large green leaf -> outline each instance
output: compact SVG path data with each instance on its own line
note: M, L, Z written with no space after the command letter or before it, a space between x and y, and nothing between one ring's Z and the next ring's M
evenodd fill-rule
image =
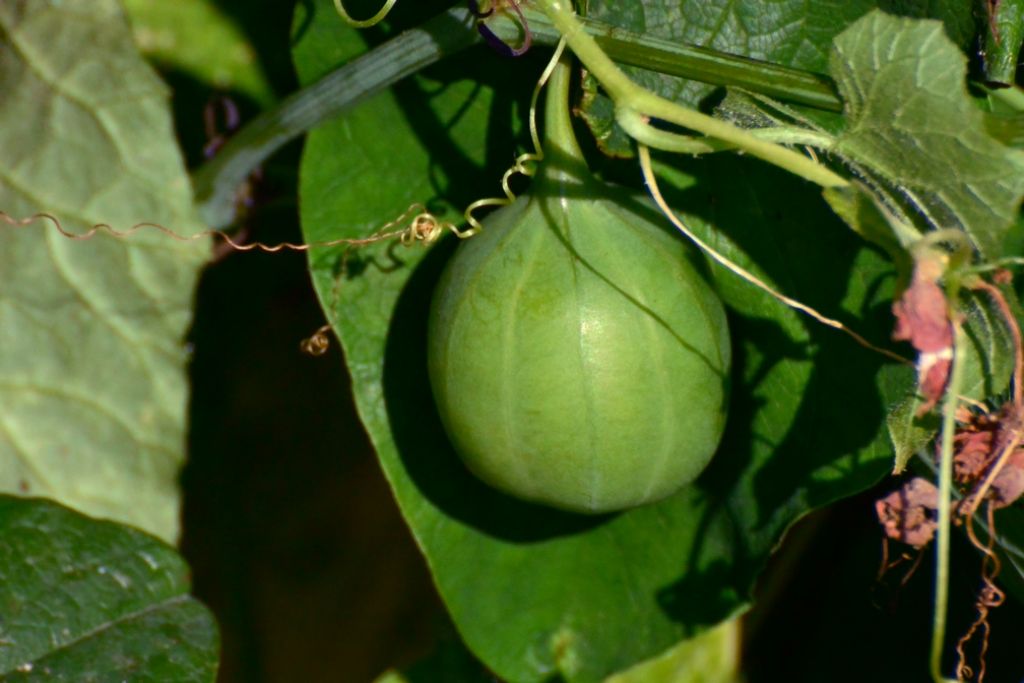
M144 533L116 524L93 520L48 501L0 496L0 673L0 681L7 683L36 681L114 683L122 681L164 683L213 683L217 666L217 631L212 618L205 608L189 596L189 568L171 548Z
M914 211L925 216L929 227L965 230L985 258L1001 257L1003 240L1016 219L1024 189L1024 152L1006 146L990 136L985 124L985 114L971 101L966 88L967 59L947 37L940 22L897 18L875 11L857 22L836 39L830 67L844 101L847 124L834 149L838 154L894 188Z
M441 594L466 642L499 676L514 681L541 681L559 673L568 681L594 681L647 658L745 608L749 586L784 529L798 514L874 483L888 468L891 455L882 430L881 359L833 331L814 324L728 273L715 272L731 314L737 359L730 421L721 451L698 484L659 504L597 519L561 513L499 495L470 475L452 452L434 409L425 366L426 319L432 288L453 246L451 239L428 252L380 245L349 254L347 273L342 277L343 249L316 249L310 261L317 289L344 347L359 410L404 515L425 554ZM367 236L417 201L458 206L492 193L511 157L510 93L525 99L538 69L528 61L507 62L479 50L379 97L309 137L301 168L301 216L307 241ZM876 253L861 249L811 188L755 162L726 158L673 175L673 201L691 212L695 229L793 295L846 319L878 340L887 335L888 266ZM294 54L301 78L308 83L359 48L359 36L342 26L325 0L318 3ZM500 73L500 90L489 78Z
M0 490L55 498L89 513L131 523L167 539L175 539L178 527L177 472L183 457L186 396L184 337L197 270L205 251L205 241L183 244L151 230L121 240L102 236L76 242L61 236L47 220L39 220L19 228L0 222L0 460ZM49 211L69 230L82 231L98 222L125 229L139 222L156 222L187 235L198 228L192 214L190 188L173 135L165 87L136 53L127 24L114 0L62 3L39 0L10 0L0 3L0 117L0 210L18 219Z

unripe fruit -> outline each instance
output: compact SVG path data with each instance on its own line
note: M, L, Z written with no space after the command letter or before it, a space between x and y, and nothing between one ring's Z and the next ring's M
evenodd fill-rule
M549 145L544 171L525 196L487 218L481 233L461 245L444 273L435 294L429 332L429 374L440 415L456 451L471 471L492 486L522 498L577 512L596 513L628 508L664 498L695 479L711 459L724 429L730 349L724 308L705 277L702 257L654 222L662 217L648 203L591 177L579 160L573 141L568 150Z

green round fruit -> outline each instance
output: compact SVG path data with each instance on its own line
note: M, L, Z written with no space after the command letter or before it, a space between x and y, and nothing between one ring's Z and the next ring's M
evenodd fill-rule
M481 233L460 246L444 273L435 294L429 329L429 373L440 416L458 454L473 473L497 488L524 499L578 512L595 513L623 509L663 499L699 476L717 448L725 424L730 350L725 310L706 278L702 257L654 222L662 217L648 203L580 173L540 177L530 194L489 216Z

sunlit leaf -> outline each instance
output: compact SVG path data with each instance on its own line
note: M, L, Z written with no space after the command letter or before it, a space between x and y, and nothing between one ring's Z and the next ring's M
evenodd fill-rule
M186 396L184 338L199 264L204 258L205 242L181 243L149 229L124 239L99 236L84 242L62 237L49 220L39 219L20 227L0 221L0 466L0 491L51 497L89 513L131 523L171 541L178 530L177 476L183 458ZM114 0L57 3L44 0L11 0L0 3L0 169L0 210L17 220L45 211L57 218L65 230L83 232L95 224L108 223L123 230L141 222L156 222L187 236L199 228L192 214L190 187L172 131L167 90L134 49L127 24Z
M990 136L985 124L985 115L968 96L965 79L968 60L948 38L939 22L900 19L875 11L863 18L837 38L830 67L846 106L847 124L835 147L835 152L889 184L933 228L954 228L966 231L983 256L991 259L1002 255L1002 245L1024 195L1024 152L1006 146Z

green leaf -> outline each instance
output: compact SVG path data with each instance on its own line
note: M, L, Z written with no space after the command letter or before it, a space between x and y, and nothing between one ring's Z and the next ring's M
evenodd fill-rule
M693 638L684 640L657 657L606 679L605 683L737 683L741 680L739 672L741 622L738 618L726 622Z
M899 19L875 11L856 23L836 39L830 67L846 105L847 125L833 151L896 189L911 207L925 217L930 228L960 228L968 233L984 258L999 258L1003 240L1013 222L1024 191L1024 153L1002 145L987 132L984 113L972 102L965 87L967 59L947 37L940 22Z
M983 88L977 86L980 90L980 94L975 93L977 98L976 102L988 115L985 120L988 131L995 138L1004 144L1017 148L1024 148L1024 91L1014 88ZM1009 249L1007 253L1016 253Z
M867 487L881 477L891 453L882 430L882 407L888 397L903 395L913 388L913 375L854 343L850 338L795 312L718 264L713 269L720 294L730 309L732 332L740 347L733 376L735 396L724 445L701 481L727 500L738 543L747 544L744 567L753 574L785 526L808 510ZM884 346L891 332L890 306L896 274L891 263L847 232L813 189L776 170L738 158L714 157L699 161L671 161L691 175L664 165L658 170L673 190L662 187L671 205L683 214L684 221L697 235L771 287L841 321L873 343ZM806 238L811 225L816 233L813 241Z
M52 497L86 512L134 524L171 541L178 530L177 474L183 457L186 396L184 337L198 268L207 250L205 240L184 244L150 229L120 240L102 236L80 242L61 237L48 220L39 219L20 227L0 222L0 456L0 491ZM17 219L48 211L68 230L80 232L104 222L124 230L138 222L156 222L187 236L199 228L192 215L190 188L173 134L165 87L134 50L129 29L114 0L56 3L45 0L11 0L0 3L0 149L4 150L0 178L0 209Z
M965 316L964 329L967 345L964 361L964 372L961 395L979 401L996 397L1008 388L1013 370L1014 346L1010 330L1002 316L988 296L982 293L969 292L964 295L961 304L961 311ZM1006 292L1012 298L1012 293Z
M49 501L0 496L0 606L0 681L7 683L38 681L95 682L212 683L216 677L218 638L215 623L205 608L189 596L188 567L171 548L141 532L119 525L87 518Z
M882 359L834 331L811 322L725 271L715 271L720 290L731 309L737 361L728 434L712 466L698 484L659 504L605 517L581 517L527 504L495 492L470 475L454 455L435 412L426 373L426 319L433 286L453 246L451 238L428 252L380 243L343 255L344 249L316 249L309 258L317 290L345 350L358 408L402 511L426 558L442 596L466 644L502 679L540 682L558 674L568 681L596 681L652 656L744 609L750 585L786 526L807 510L869 486L887 471L890 457L879 399ZM541 64L501 61L483 49L379 96L309 137L301 167L301 215L306 241L369 236L419 200L438 213L496 193L501 174L513 159L514 124L525 115L511 105L527 99ZM787 291L845 319L875 340L887 337L891 273L883 260L842 229L815 191L785 175L744 160L718 159L699 165L700 177L677 175L673 197L691 213L696 228L740 261ZM294 53L301 80L309 83L334 65L327 56L356 54L360 36L338 22L328 0L321 1ZM806 240L808 226L815 227L816 240Z
M913 456L926 447L938 431L939 422L934 413L918 418L916 412L923 402L915 393L894 404L890 409L887 419L889 434L895 453L893 474L899 474L903 472Z
M170 2L159 0L124 0L125 10L130 16L134 36L139 49L163 68L178 71L221 91L234 91L249 97L265 107L274 99L273 91L261 67L255 50L239 26L211 0L177 0Z

